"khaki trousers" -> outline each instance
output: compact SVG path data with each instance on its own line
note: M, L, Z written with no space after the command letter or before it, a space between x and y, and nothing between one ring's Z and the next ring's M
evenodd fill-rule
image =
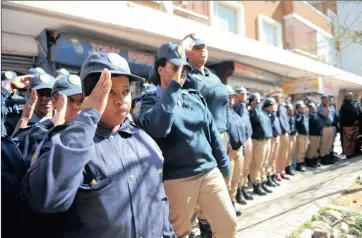
M286 162L288 159L289 144L290 142L288 133L283 135L280 135L280 140L279 155L276 159L276 172L281 174L284 173L285 166Z
M252 167L253 149L253 143L251 138L248 138L245 143L245 155L244 159L243 170L240 183L239 182L239 187L248 187L248 176Z
M289 136L289 144L288 153L288 157L286 161L285 166L286 167L292 164L293 156L295 155L296 151L296 137L298 136L294 135L293 136Z
M320 147L320 156L323 157L329 154L331 150L333 143L334 139L333 136L333 128L331 127L324 127L323 132L323 134L321 138Z
M258 140L254 139L252 140L253 146L253 156L252 165L250 173L250 179L253 184L257 184L261 182L262 180L262 173L264 169L264 165L265 161L269 155L270 153L271 145L271 141L270 139Z
M264 166L264 170L262 174L262 181L264 181L265 180L267 175L269 176L275 174L276 172L276 161L279 154L280 142L280 138L278 135L277 137L273 137L271 140L271 147L270 151L269 156L266 157L268 158L265 162Z
M334 143L336 138L337 132L337 128L334 126L332 126L332 142L330 150L330 153L333 153L334 151Z
M310 143L307 152L307 158L312 159L314 159L318 157L319 156L318 152L320 145L321 136L309 136L309 139Z
M231 174L230 179L226 180L230 198L233 201L237 200L235 199L239 182L242 176L244 161L243 151L243 147L239 148L239 150L233 150L229 143L228 148L228 154L230 161L230 166Z
M297 135L296 151L297 153L297 163L303 163L306 155L307 145L307 143L308 139L306 135Z

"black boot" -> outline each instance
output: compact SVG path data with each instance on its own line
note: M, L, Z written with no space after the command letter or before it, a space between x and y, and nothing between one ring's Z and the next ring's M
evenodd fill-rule
M316 168L317 166L315 157L314 159L309 159L309 167Z
M209 223L205 220L201 221L199 218L200 237L201 236L203 238L212 238L212 231Z
M247 192L245 187L242 187L241 190L242 193L244 198L247 200L253 200L253 199L252 195Z
M277 186L281 186L280 185L276 178L276 175L272 175L271 178L275 185L276 184Z
M321 164L324 165L330 165L331 164L329 158L327 156L323 156L322 158L321 156Z
M253 192L255 194L262 195L260 196L265 196L266 194L261 188L261 184L259 183L257 184L253 184L254 189Z
M233 206L236 214L236 216L241 216L242 212L241 214L241 211L237 210L235 206L235 203L232 201Z
M307 158L305 158L305 163L307 167L310 167L315 168L316 166L315 167L313 159Z
M294 172L293 174L292 167L290 165L286 167L285 170L286 174L293 176L296 174Z
M335 159L334 154L333 156L327 156L327 161L328 159L329 164L334 164L338 161L336 160Z
M261 183L261 188L268 193L272 193L272 190L269 190L266 185L266 181L265 181Z
M322 165L320 162L320 157L318 157L314 160L316 160L316 165L317 167L321 167Z
M235 196L237 203L244 205L246 204L246 202L244 198L242 193L241 192L241 188L238 188L237 191L236 198Z
M267 180L266 185L270 187L276 187L277 185L272 181L271 176L267 176Z
M306 170L304 166L304 163L297 163L296 170L301 172L305 172Z

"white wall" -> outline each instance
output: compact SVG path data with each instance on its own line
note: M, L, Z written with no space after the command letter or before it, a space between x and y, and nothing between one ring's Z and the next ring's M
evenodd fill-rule
M337 1L338 21L339 25L350 26L353 30L357 31L362 32L362 1L351 2L353 1ZM351 45L349 41L342 41L341 44L341 68L352 73L362 76L362 44L353 43Z

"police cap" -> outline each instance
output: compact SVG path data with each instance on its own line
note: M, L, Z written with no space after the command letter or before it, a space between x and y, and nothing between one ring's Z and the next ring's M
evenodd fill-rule
M70 74L71 75L60 75L58 79L55 83L50 94L53 95L56 93L58 93L62 95L69 96L82 93L81 82L80 78L79 76Z
M34 90L45 89L52 89L55 82L55 78L52 76L46 73L41 73L34 75L34 76L31 80L29 87L29 90L34 89Z

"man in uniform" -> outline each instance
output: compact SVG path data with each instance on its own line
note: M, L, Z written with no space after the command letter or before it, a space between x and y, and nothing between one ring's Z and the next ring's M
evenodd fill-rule
M241 117L245 125L246 129L246 141L244 145L244 150L245 152L243 168L241 179L239 184L237 193L236 197L236 201L241 204L245 203L244 197L247 200L253 200L253 197L245 190L248 186L248 176L250 172L252 163L253 149L252 137L253 131L251 124L250 119L248 108L247 97L247 91L244 87L240 87L235 90L236 94L235 99L235 103L233 106L234 111Z
M330 156L330 152L333 145L334 140L334 136L333 123L335 119L336 113L333 107L330 106L330 102L328 96L324 94L321 98L321 103L319 107L318 108L318 113L323 119L324 127L322 136L321 141L320 151L321 163L325 165L329 164L333 164L336 162Z
M270 153L271 147L271 139L273 135L272 130L272 125L271 121L266 114L262 110L261 98L259 93L255 93L250 95L249 99L249 103L251 107L250 114L250 119L253 130L252 138L253 142L253 153L252 168L253 168L250 172L250 179L253 185L254 193L262 196L267 194L261 189L261 182L263 182L262 174L263 172L263 166L267 158Z
M297 132L295 122L294 108L292 104L291 103L287 103L285 106L287 110L290 129L289 139L288 154L288 158L285 165L285 170L286 174L293 176L295 175L292 170L292 161L296 151L296 138Z
M305 112L305 107L306 107L303 101L298 101L295 106L296 110L296 129L298 134L297 137L296 151L297 153L297 163L296 170L301 172L305 172L306 170L304 165L305 155L306 157L307 144L309 132L309 125L307 116Z
M307 152L307 156L305 160L306 165L310 167L315 168L320 166L319 159L319 153L318 153L320 146L320 142L323 130L324 125L323 124L322 118L320 116L317 112L317 107L314 103L310 103L308 106L309 110L309 141L310 141Z

